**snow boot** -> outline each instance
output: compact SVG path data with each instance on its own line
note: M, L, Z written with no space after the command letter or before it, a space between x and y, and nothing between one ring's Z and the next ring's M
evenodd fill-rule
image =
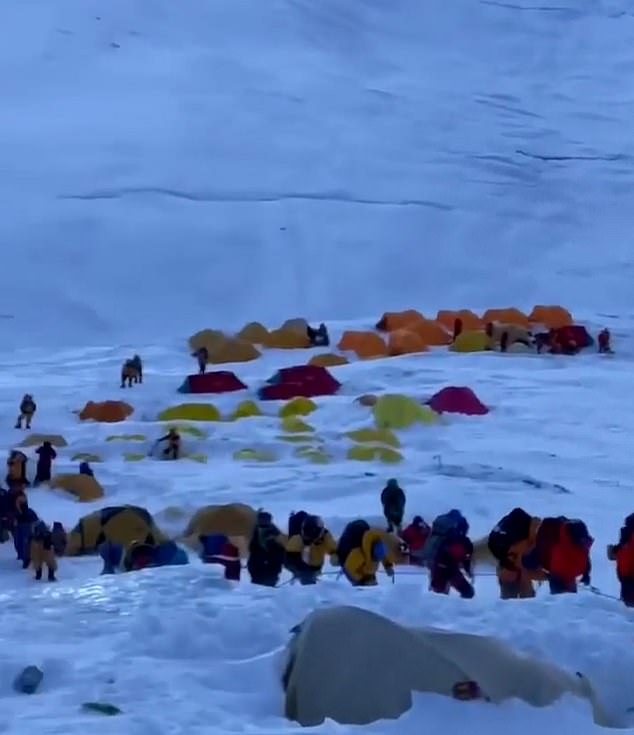
M48 571L48 581L51 582L56 582L57 580L55 574L56 573L52 570L50 568Z
M35 580L40 581L42 578L42 570L40 569L39 568L36 572L35 576Z

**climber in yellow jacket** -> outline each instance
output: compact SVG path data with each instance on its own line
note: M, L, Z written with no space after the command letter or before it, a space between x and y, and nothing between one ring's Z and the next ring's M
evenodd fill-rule
M356 544L352 544L348 551L342 542L346 536L347 528L342 535L337 553L344 574L353 586L370 586L378 584L376 577L380 563L389 576L394 576L394 562L391 557L389 544L386 533L379 529L368 527L360 537L360 541ZM356 521L352 523L360 523Z
M307 514L303 520L300 533L291 536L288 540L286 546L285 567L303 584L312 584L316 582L326 560L329 556L332 564L337 562L336 556L337 544L330 532L325 527L323 521L320 517Z

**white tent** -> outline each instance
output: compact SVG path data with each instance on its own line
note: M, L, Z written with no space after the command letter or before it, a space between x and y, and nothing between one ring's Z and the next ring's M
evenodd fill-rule
M589 681L579 673L567 673L545 662L520 655L496 639L482 636L449 632L431 628L409 629L370 611L350 606L342 606L315 611L294 629L283 679L286 717L305 726L316 726L328 718L343 724L363 725L382 719L395 719L412 707L412 692L427 692L453 696L454 685L475 681L484 698L493 704L516 697L536 707L550 705L568 692L592 702L595 723L605 727L618 727L598 703Z

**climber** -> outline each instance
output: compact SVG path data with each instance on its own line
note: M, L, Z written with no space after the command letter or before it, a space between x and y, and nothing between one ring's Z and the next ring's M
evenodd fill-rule
M162 455L165 459L177 460L180 456L181 446L181 438L179 433L176 428L171 428L166 435L160 438L157 442L159 444L163 442L167 442L167 447L163 450Z
M30 564L30 545L33 526L39 519L34 510L29 507L29 504L25 492L11 492L13 508L14 526L12 531L17 558L17 560L22 562L23 569L27 569Z
M371 528L366 521L359 519L348 523L339 539L336 551L336 557L344 575L353 586L372 586L377 585L377 574L380 563L388 576L394 578L394 564L389 548L385 532L375 528Z
M94 477L94 473L88 461L82 461L79 466L79 474L91 477Z
M449 594L452 587L464 598L469 599L474 597L472 564L473 544L468 536L469 524L461 513L457 509L453 509L447 513L439 516L434 521L431 528L431 533L422 552L421 559L430 568L430 589L436 593Z
M23 397L19 409L19 415L16 422L15 428L22 429L22 422L25 421L25 428L30 430L32 420L37 408L32 395L27 393Z
M285 566L301 584L312 584L316 582L322 570L327 556L333 561L337 562L336 555L337 545L333 537L325 527L322 519L314 515L306 515L303 519L300 532L289 537L286 546Z
M33 524L30 544L30 557L35 573L35 580L42 580L43 565L46 565L48 573L48 582L56 581L55 573L57 569L57 565L53 543L52 535L50 530L44 521L40 520Z
M608 328L604 328L598 335L597 341L598 345L598 352L602 354L613 354L613 351L611 347L611 334Z
M627 516L621 529L618 543L613 545L608 546L607 554L609 561L616 561L616 569L617 575L620 585L620 598L627 607L634 607L634 513Z
M411 565L423 566L422 553L427 540L431 532L431 528L423 519L420 515L416 515L413 519L411 524L406 527L400 536L407 545L409 553L409 561Z
M207 348L203 346L194 352L192 356L196 358L199 370L199 374L205 374L207 366L209 359L209 352Z
M533 517L521 508L517 507L501 519L488 536L488 549L497 561L497 574L501 599L531 598L535 596L535 590L533 582L536 578L534 573L530 573L522 566L522 557L534 548L541 519Z
M132 366L136 369L137 373L137 381L139 384L143 383L143 365L141 357L136 353L130 361L129 361Z
M543 519L536 534L534 548L522 557L522 566L530 572L535 572L537 579L542 579L544 574L547 577L551 594L577 593L577 581L579 577L584 587L590 584L591 565L590 552L593 542L586 525L583 521L560 516Z
M239 549L226 534L216 533L214 534L200 535L199 540L201 547L200 557L203 563L210 564L216 564L222 566L224 570L224 578L229 581L240 581L241 575L241 561Z
M253 584L264 586L273 587L277 585L282 570L285 554L285 537L273 522L271 514L260 509L257 514L255 527L249 545L249 555L247 563L247 568Z
M388 532L395 532L400 534L406 503L406 497L404 492L399 485L397 479L389 479L380 496L383 512L388 524L387 529Z
M306 327L306 331L311 347L328 347L330 343L330 340L327 328L324 323L320 323L319 327L316 330L308 325Z
M133 359L129 359L124 362L121 371L121 388L128 387L132 387L133 383L141 383L138 365Z
M52 462L58 456L50 441L44 441L40 447L36 451L38 458L36 466L36 475L34 479L33 486L35 487L44 482L48 482L51 480Z
M26 468L28 459L24 453L18 450L12 450L9 455L7 461L7 466L8 470L6 480L9 490L18 490L23 491L29 484L26 473Z

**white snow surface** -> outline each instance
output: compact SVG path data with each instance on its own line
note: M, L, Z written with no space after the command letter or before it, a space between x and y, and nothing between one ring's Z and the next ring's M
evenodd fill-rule
M76 451L98 452L106 461L93 465L107 492L107 504L138 503L156 513L160 523L177 533L195 509L211 502L243 501L271 509L280 525L299 507L320 513L335 533L357 515L380 518L378 495L385 479L395 474L408 491L408 511L430 518L455 506L462 508L478 538L517 503L540 515L563 513L586 519L595 538L593 584L604 593L552 598L542 589L536 601L500 602L490 570L481 569L474 601L430 595L425 576L405 569L373 590L355 590L328 574L315 589L228 587L216 570L202 564L103 578L96 559L62 559L58 584L37 583L17 566L10 543L0 547L0 691L2 732L166 734L231 733L262 735L302 731L282 718L281 655L291 627L319 605L361 604L400 621L497 635L516 647L588 675L610 710L628 727L634 657L632 614L614 599L618 584L604 553L631 507L634 471L630 394L634 320L631 219L634 14L625 0L559 0L555 3L416 0L7 0L0 4L0 101L3 287L0 293L0 403L4 420L0 440L8 449L20 444L20 433L11 428L21 394L33 391L39 407L33 431L62 433L69 442L56 463L57 472L71 469ZM529 306L561 302L592 327L611 326L618 354L613 358L428 355L355 364L332 370L344 387L308 419L336 461L325 467L306 464L282 441L274 404L265 417L215 425L190 450L209 454L209 463L123 462L123 452L145 451L163 428L155 418L164 407L192 399L175 391L192 367L184 339L203 326L231 328L256 318L272 326L296 314L329 321L335 338L346 327L368 326L386 309ZM448 384L470 385L493 410L487 417L450 419L403 433L405 462L397 467L346 462L344 431L369 425L368 412L352 400L364 392L400 392L423 397ZM464 729L520 735L536 732L596 733L589 707L573 698L541 711L516 702L497 707L417 695L414 709L399 720L365 727L368 732L404 735ZM134 350L145 357L146 383L124 393L137 410L124 426L81 424L73 412L88 400L119 398L118 368ZM31 503L44 519L70 525L97 505L79 505L60 492L30 490ZM273 352L235 370L252 391L278 368L306 360L306 352ZM26 699L10 689L15 674L32 662L46 673L41 693ZM232 452L245 446L275 450L281 458L268 466L237 463ZM124 710L120 718L101 718L78 709L87 700L110 701ZM143 449L105 441L109 434L139 432L149 437ZM236 394L212 401L227 412L246 396ZM326 722L318 731L345 734L359 730Z

